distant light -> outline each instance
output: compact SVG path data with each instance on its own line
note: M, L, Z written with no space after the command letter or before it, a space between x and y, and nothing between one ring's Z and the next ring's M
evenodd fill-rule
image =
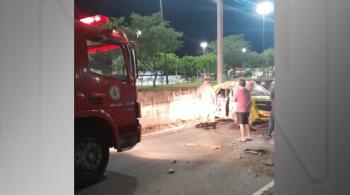
M246 52L246 48L243 48L242 51L244 54Z
M136 32L137 37L143 33L139 30L139 31Z
M264 15L268 14L273 11L273 4L270 2L264 2L262 3L261 3L258 5L256 10L258 14L262 14Z
M201 47L206 48L208 44L206 43L208 42L202 42L201 45Z

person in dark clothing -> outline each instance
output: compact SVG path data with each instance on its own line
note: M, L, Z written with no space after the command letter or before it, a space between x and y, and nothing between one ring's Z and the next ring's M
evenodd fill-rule
M271 114L268 128L268 132L265 134L270 137L271 137L272 130L274 129L274 87L270 90L270 94L271 106L272 106L271 110Z

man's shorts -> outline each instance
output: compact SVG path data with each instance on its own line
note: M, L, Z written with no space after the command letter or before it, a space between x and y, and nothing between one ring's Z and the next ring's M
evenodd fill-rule
M249 124L249 119L248 121L249 117L249 112L236 112L237 118L237 124Z

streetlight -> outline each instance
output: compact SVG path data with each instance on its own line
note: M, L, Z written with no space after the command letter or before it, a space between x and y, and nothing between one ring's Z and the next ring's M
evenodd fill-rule
M205 55L205 49L208 45L207 42L202 42L200 46L203 48L203 55Z
M137 31L136 35L137 33L137 38L140 37L138 36L142 34L140 30L138 31Z
M262 14L263 16L263 51L264 49L264 36L265 16L266 15L273 11L273 6L271 2L263 2L258 5L256 10L258 14Z
M200 46L203 48L203 55L205 55L205 49L208 45L207 42L202 42ZM197 71L197 80L198 78L198 69ZM204 76L205 74L205 68L204 70Z

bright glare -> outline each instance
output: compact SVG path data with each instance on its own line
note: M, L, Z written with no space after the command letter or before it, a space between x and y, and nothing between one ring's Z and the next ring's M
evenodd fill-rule
M242 51L243 53L246 52L246 48L243 48Z
M139 31L141 30L137 31L137 35L141 35L141 31Z
M90 23L94 22L94 19L90 17L82 19L79 21L86 23L86 24L90 24Z
M96 16L95 19L95 21L100 21L102 19L98 16Z
M257 10L256 10L258 14L262 14L264 15L268 14L273 11L273 6L271 2L262 2L264 3L260 3L257 7Z
M202 42L201 45L201 47L206 48L208 44L206 43L208 42Z

